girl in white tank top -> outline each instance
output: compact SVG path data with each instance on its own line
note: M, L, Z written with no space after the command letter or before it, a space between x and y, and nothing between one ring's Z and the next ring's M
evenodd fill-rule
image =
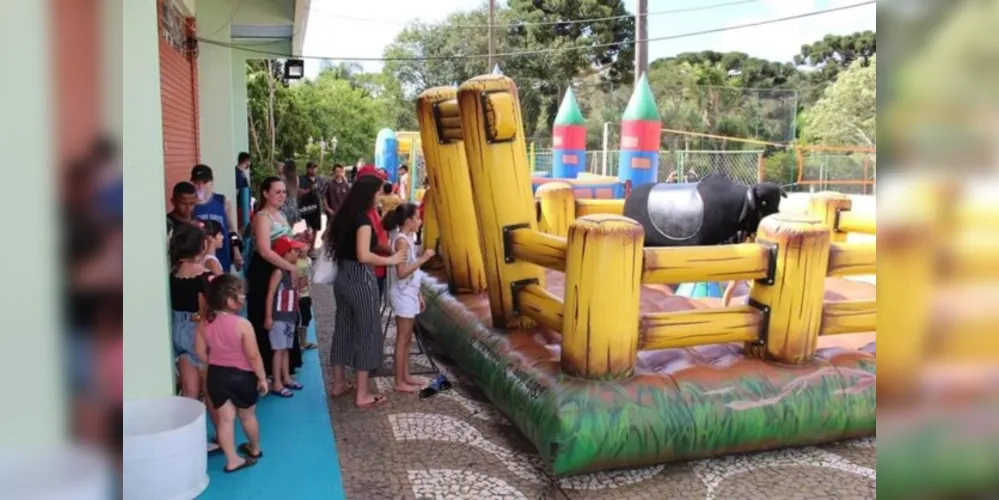
M422 311L422 299L420 295L420 288L424 275L420 267L434 256L434 250L426 250L418 257L414 234L422 224L417 206L412 203L403 203L383 217L383 226L388 231L398 230L390 239L393 252L406 251L406 261L389 269L389 278L388 299L396 318L397 330L395 350L395 390L399 392L415 393L421 390L425 382L409 374L409 348L412 338L415 316Z

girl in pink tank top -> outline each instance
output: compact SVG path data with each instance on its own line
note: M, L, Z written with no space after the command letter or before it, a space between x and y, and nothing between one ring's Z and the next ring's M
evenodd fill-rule
M260 395L266 394L268 390L266 375L253 328L249 321L238 315L245 301L242 281L234 275L224 274L213 278L208 288L207 299L208 307L207 322L202 332L196 336L198 356L208 361L207 384L208 401L218 410L219 422L217 432L219 444L228 459L224 472L233 472L255 464L264 455L260 449L259 426L255 416L255 405ZM234 430L236 417L240 420L248 441L237 448L234 442Z

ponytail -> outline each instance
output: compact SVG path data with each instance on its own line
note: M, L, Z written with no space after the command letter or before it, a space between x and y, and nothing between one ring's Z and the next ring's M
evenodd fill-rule
M401 227L404 222L418 213L418 207L412 203L402 203L383 217L382 222L383 229L387 231L392 231Z

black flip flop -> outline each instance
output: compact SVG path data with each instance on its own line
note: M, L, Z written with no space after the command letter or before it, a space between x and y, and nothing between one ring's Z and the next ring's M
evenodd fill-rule
M223 468L223 471L228 474L229 473L233 473L243 469L247 468L256 464L257 460L253 458L248 457L244 459L244 463L237 467L233 469L229 469L226 467Z
M243 443L237 447L238 452L249 458L256 460L263 458L264 454L260 449L256 455L250 453L249 443Z

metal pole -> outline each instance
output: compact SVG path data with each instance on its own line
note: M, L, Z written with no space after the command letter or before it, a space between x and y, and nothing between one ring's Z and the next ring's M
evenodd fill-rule
M635 57L635 83L637 84L642 75L646 73L648 69L648 50L647 46L648 30L647 22L648 4L648 0L638 0L638 11L636 15L636 34Z
M601 171L604 176L608 175L608 156L609 142L610 128L611 122L603 122L602 160L602 166Z
M488 65L486 69L487 73L492 71L496 64L495 57L495 0L489 0L489 8L488 49Z

